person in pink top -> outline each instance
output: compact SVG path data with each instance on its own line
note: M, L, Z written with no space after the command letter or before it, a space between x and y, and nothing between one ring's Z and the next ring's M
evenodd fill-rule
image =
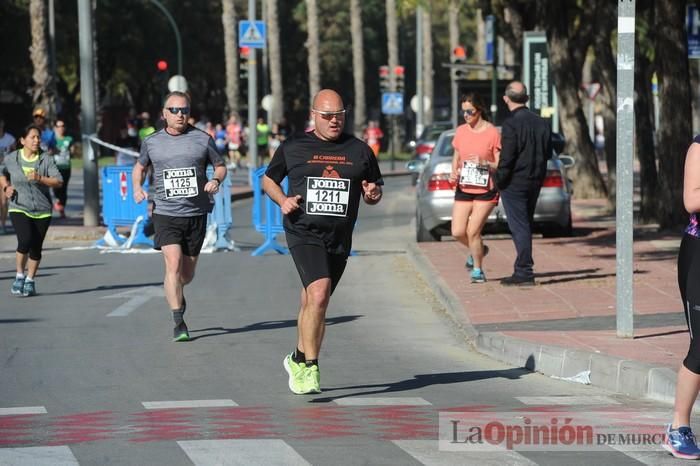
M490 213L498 203L499 197L492 176L498 164L501 147L500 134L497 128L485 118L486 107L483 101L477 94L470 93L462 96L461 103L465 123L457 128L452 143L454 151L450 181L456 185L455 200L452 213L451 233L456 240L468 247L471 253L468 257L466 266L471 269L471 283L482 283L487 280L481 265L488 249L483 243L481 235L482 230Z

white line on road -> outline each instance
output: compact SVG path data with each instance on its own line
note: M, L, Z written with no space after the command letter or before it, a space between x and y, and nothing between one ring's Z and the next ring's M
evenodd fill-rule
M232 439L230 440L211 440L181 441L177 442L196 466L207 466L214 465L218 466L255 465L289 465L310 466L310 464L291 447L283 441L278 439Z
M230 399L216 399L214 400L193 400L171 401L164 401L142 402L142 405L147 409L161 409L184 408L196 408L219 407L235 407L239 405Z
M516 452L504 450L500 451L443 451L439 449L439 440L398 440L392 442L397 446L421 463L425 465L435 466L474 465L535 465L537 464Z
M107 296L102 297L101 299L127 299L129 300L106 315L109 317L122 317L127 316L154 297L160 296L164 296L164 292L162 287L149 286L136 289L133 289Z
M565 396L532 396L514 397L526 405L616 405L620 403L612 398L605 396Z
M46 414L47 412L44 406L33 406L31 407L20 407L4 408L0 408L0 416L11 415L39 414Z
M68 446L51 446L49 447L2 448L0 448L0 465L7 466L79 466L79 463Z
M431 403L420 397L349 397L347 398L340 398L335 400L335 404L346 406L420 406L431 405Z

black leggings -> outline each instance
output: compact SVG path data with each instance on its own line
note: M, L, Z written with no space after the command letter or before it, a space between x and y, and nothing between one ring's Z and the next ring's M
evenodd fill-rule
M688 353L683 362L684 366L693 373L700 375L700 238L686 234L682 240L678 258L678 280L680 292L690 333L690 343Z
M54 188L53 192L56 199L64 208L67 202L68 185L71 175L71 169L69 168L63 169L59 167L59 171L63 179L63 185L59 188Z
M44 240L51 221L51 217L39 219L31 218L22 213L16 212L10 212L10 216L18 241L17 252L21 254L25 254L29 253L29 258L36 261L40 260L42 256L42 249Z

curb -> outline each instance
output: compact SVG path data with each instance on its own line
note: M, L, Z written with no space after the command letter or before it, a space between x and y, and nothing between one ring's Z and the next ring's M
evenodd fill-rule
M505 335L499 332L479 332L470 322L461 302L438 275L429 261L415 243L408 243L407 253L414 265L446 310L446 314L472 346L480 353L513 366L526 368L544 375L562 378L572 377L584 371L590 371L591 385L619 394L639 398L646 398L667 403L674 403L677 372L667 367L659 367L637 361L624 359L599 353L563 348L558 346L541 344Z

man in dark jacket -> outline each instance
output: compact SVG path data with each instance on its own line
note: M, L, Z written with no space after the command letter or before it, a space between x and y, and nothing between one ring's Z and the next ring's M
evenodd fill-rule
M528 99L527 90L523 83L515 81L508 85L503 98L512 115L502 124L502 148L495 178L496 183L501 195L508 223L517 252L513 275L502 280L501 284L508 286L530 286L535 284L534 279L532 251L532 231L534 211L540 190L546 174L547 162L552 153L550 123L529 110L526 106Z

